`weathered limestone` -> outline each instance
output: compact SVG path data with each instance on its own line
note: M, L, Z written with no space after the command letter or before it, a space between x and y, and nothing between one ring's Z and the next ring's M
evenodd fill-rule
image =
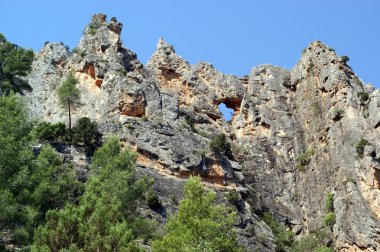
M333 228L335 250L340 251L380 251L380 165L379 161L380 139L379 133L380 115L378 111L380 96L378 90L365 86L347 65L330 48L318 41L307 47L300 60L291 71L270 65L262 65L252 69L248 78L221 74L209 62L191 65L179 56L172 47L161 38L158 43L157 49L145 67L141 64L134 53L122 46L120 39L122 24L115 19L107 23L105 15L96 15L84 31L84 36L74 52L68 52L62 44L48 43L36 56L29 79L33 91L27 95L29 107L34 118L51 122L66 121L66 111L57 104L57 86L62 82L69 71L74 72L79 81L78 87L81 92L81 105L73 113L74 121L85 116L97 121L103 134L116 134L139 153L138 163L139 171L153 176L156 181L156 188L164 202L165 212L154 217L164 223L166 215L174 212L177 204L171 200L174 196L179 199L184 181L190 174L203 176L206 186L216 189L220 201L226 201L224 195L227 190L237 189L244 200L244 207L239 207L239 220L237 224L240 243L250 250L275 251L273 233L254 213L268 211L294 231L299 237L322 227L325 214L324 203L327 193L333 193L336 222ZM219 156L212 153L208 146L211 137L223 132L233 149L232 154ZM231 122L226 122L218 108L222 102L235 111ZM355 146L362 137L371 143L365 147L363 158L357 157ZM358 92L369 92L369 100L362 102Z

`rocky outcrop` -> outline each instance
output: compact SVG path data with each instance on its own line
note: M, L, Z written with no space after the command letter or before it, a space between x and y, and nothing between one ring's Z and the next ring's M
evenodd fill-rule
M378 112L380 93L362 83L352 70L332 49L318 41L313 43L305 49L300 60L292 70L264 64L252 69L248 78L222 74L210 64L202 62L192 66L179 56L171 46L160 38L156 51L145 66L138 61L136 54L123 47L119 37L123 26L114 17L108 22L105 15L94 15L91 22L84 30L84 36L75 50L68 52L63 44L48 43L36 56L29 79L33 91L26 95L33 118L51 122L66 121L66 111L57 104L57 86L62 82L69 71L74 72L79 81L78 86L81 92L81 104L73 113L74 121L85 116L97 121L103 134L115 134L139 153L138 164L139 172L149 174L156 179L155 187L164 203L163 209L151 215L162 223L177 208L173 198L180 199L183 182L190 175L202 175L206 186L217 191L220 201L226 202L225 195L230 190L238 190L243 203L238 207L239 219L236 224L240 243L250 251L275 251L273 233L256 215L268 211L300 237L322 228L326 213L324 202L328 192L333 195L336 220L331 238L337 251L380 251L380 165L379 160L380 140L379 133L380 117ZM220 133L225 133L233 152L226 155L216 155L208 148L210 139ZM227 123L218 107L222 103L234 110L233 119ZM362 151L356 147L361 138L368 140Z

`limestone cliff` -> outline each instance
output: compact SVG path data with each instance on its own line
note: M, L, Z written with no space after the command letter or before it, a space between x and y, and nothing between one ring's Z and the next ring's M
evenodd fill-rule
M324 203L327 194L332 192L336 217L332 240L337 251L380 251L380 111L380 92L364 85L347 64L332 49L318 41L313 43L305 49L300 60L293 69L289 70L269 65L264 65L253 68L248 78L228 75L219 72L209 63L190 64L180 57L170 45L160 38L156 51L145 66L138 61L136 54L123 47L120 38L122 26L115 18L108 22L105 15L100 14L94 16L91 22L84 30L84 35L76 49L68 52L63 44L49 43L37 54L28 81L34 90L26 95L33 118L51 122L66 121L66 112L57 104L57 87L69 71L74 72L79 81L78 87L81 92L81 105L73 113L74 120L85 116L97 121L103 134L116 134L139 153L138 164L139 171L153 176L156 180L155 187L163 200L163 209L158 213L151 214L161 222L177 208L173 198L180 198L183 182L191 174L202 175L207 186L216 189L221 201L226 201L225 197L228 190L237 190L240 194L238 230L240 243L249 250L275 251L272 231L255 214L268 211L294 231L300 237L322 227L325 214ZM215 156L208 148L209 139L221 132L225 133L233 148L232 154L220 157ZM233 119L227 123L218 107L222 102L234 110ZM355 147L362 137L370 142L364 148L363 157L359 157ZM363 93L369 93L369 100L362 97Z

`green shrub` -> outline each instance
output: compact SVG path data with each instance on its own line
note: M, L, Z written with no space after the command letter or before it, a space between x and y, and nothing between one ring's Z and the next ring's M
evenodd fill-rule
M334 109L333 112L333 119L334 121L338 121L343 117L344 111L343 109Z
M160 199L159 198L156 192L152 189L146 193L146 200L149 207L155 209L155 208L159 208L161 205Z
M355 146L357 155L359 158L363 158L364 156L364 150L366 145L369 144L368 140L367 140L363 138L361 138L357 144Z
M332 212L333 210L333 197L331 193L328 193L325 200L325 210L328 212Z
M37 139L41 141L46 141L51 143L54 142L63 142L67 140L68 134L68 130L65 124L61 122L60 122L53 124L45 122L43 122L38 124L34 130L36 134Z
M306 151L297 155L295 159L297 163L297 168L302 171L303 169L304 171L305 166L309 164L310 162L311 157L314 155L314 151L313 149L309 147Z
M128 71L124 69L119 72L122 77L126 77L128 73Z
M324 219L324 225L327 227L331 227L335 224L336 220L336 216L335 213L331 212L330 212L328 213L327 213Z
M13 238L15 243L18 244L27 245L29 241L29 239L30 233L24 228L16 228L13 233Z
M226 195L227 200L232 204L234 205L238 204L240 200L240 196L239 193L235 190L230 190Z
M92 22L89 26L89 32L91 35L95 35L97 31L97 30L100 26L100 25L93 23Z
M358 92L357 94L360 99L360 105L363 106L364 106L369 99L369 94L366 92Z
M286 227L282 224L277 222L270 213L264 213L262 216L262 220L270 227L275 237L275 243L277 247L276 251L280 251L281 252L286 251L293 245L295 234L291 231L286 230Z
M94 144L99 139L100 135L98 131L98 127L96 122L92 122L89 118L85 117L83 117L78 120L74 126L72 131L73 137L72 136L73 142L73 143L78 145L83 144L87 146Z
M346 65L349 60L350 60L348 56L342 56L341 58L344 64Z
M231 152L230 145L227 141L226 138L225 134L221 133L212 138L209 144L210 149L213 153L218 155L222 154L226 154L227 155Z
M236 212L230 211L227 207L216 203L217 195L213 190L205 190L199 177L190 177L186 182L184 189L184 195L180 203L178 212L169 218L165 225L163 237L153 242L152 247L154 251L241 251L238 245L234 224L236 220Z

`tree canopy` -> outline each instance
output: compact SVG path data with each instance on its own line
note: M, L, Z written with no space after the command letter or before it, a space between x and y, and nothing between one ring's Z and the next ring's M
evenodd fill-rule
M25 90L30 90L31 88L27 82L24 78L31 69L31 64L33 60L34 54L32 50L26 50L23 48L6 40L5 36L0 33L0 93L2 92L8 94L12 91L21 93Z
M110 138L104 146L96 151L92 167L93 174L86 183L85 192L78 205L69 204L60 210L52 210L47 212L47 224L39 227L36 233L34 249L38 251L56 251L60 250L87 251L139 251L139 246L135 240L140 237L149 237L152 233L151 227L152 223L140 217L137 208L139 201L144 199L145 193L153 182L145 177L136 178L134 166L136 155L128 150L121 151L118 138Z
M234 228L234 224L236 212L229 212L227 207L223 205L219 205L215 204L216 194L213 190L206 192L202 185L200 177L192 177L188 179L184 188L184 197L180 203L178 213L171 217L165 226L165 234L161 239L154 242L153 245L154 251L232 251L241 251L237 244L236 235Z
M62 207L69 202L75 202L82 189L82 185L76 178L73 168L68 165L64 165L61 159L50 146L43 147L38 156L33 155L32 148L33 139L31 133L33 127L26 114L26 110L21 97L12 93L8 96L0 96L0 208L0 233L5 230L10 231L11 236L10 239L12 243L20 247L29 244L33 235L33 231L39 224L44 222L45 218L45 214L48 210Z

